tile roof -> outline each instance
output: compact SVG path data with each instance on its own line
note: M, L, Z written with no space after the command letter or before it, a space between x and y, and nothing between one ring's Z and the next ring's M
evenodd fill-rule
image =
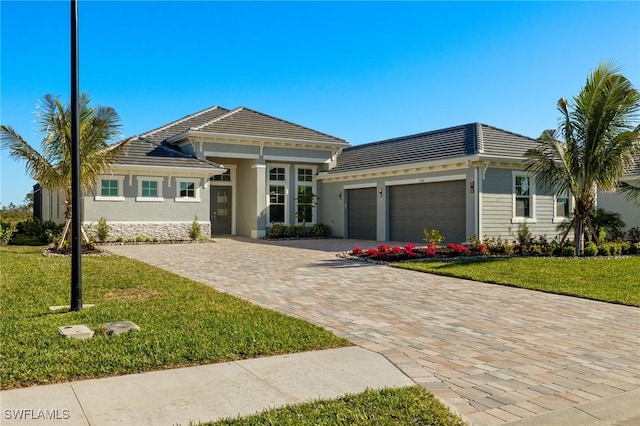
M527 150L537 146L537 140L480 123L471 123L458 126L355 146L344 149L338 158L337 166L328 173L338 173L423 162L475 155L495 156L520 159Z
M211 107L183 117L177 120L154 129L140 135L141 138L146 139L150 141L159 143L168 138L186 131L193 127L197 127L229 112L228 109L217 106Z
M156 143L139 137L129 140L127 149L122 154L117 157L115 163L121 165L136 165L160 167L202 168L219 169L224 167L210 161L204 161L197 158L165 143Z
M340 143L347 145L346 141L281 119L258 112L245 107L240 107L216 117L209 121L193 127L192 130L223 134L264 137L306 141Z

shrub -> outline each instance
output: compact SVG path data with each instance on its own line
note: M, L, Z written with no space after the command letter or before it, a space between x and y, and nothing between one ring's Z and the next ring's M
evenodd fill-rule
M444 236L441 233L441 232L435 229L431 230L429 230L425 228L423 231L424 238L422 239L429 244L438 244L444 240Z
M270 229L270 237L275 238L281 238L285 236L285 234L286 228L284 224L278 223L273 223Z
M378 256L379 254L379 250L375 248L370 248L365 251L365 255L370 256Z
M24 221L17 224L17 231L25 235L35 237L44 243L52 243L60 234L64 228L64 224L57 224L51 220L45 221L38 219L31 219Z
M598 248L596 244L594 242L590 241L585 246L584 251L584 255L590 257L596 256L598 253Z
M563 247L562 248L562 256L566 256L568 257L575 256L576 254L576 250L575 246L571 245L567 245Z
M322 223L315 223L317 224L313 224L310 231L310 235L313 237L319 238L326 237L328 232L327 233L328 230L326 225Z
M297 238L304 237L306 234L306 228L302 225L295 225L295 224L289 226L286 231L286 234L291 237L295 237Z
M107 241L109 233L109 226L108 226L106 218L102 217L98 220L96 227L97 236L99 241L103 242Z
M640 242L640 228L638 227L633 227L627 232L628 238L631 242Z
M533 239L532 236L531 232L530 232L527 224L525 223L520 223L519 225L518 223L517 236L517 242L522 246L531 244Z
M0 246L4 246L8 245L9 242L15 229L11 224L4 222L0 221Z
M640 243L631 243L629 247L629 254L631 255L635 255L639 253L640 253Z
M189 237L193 240L197 240L202 238L201 226L198 222L198 218L196 214L189 229Z
M357 256L362 254L363 253L363 249L360 247L356 247L351 250L351 254Z
M382 253L385 253L390 251L390 247L387 245L381 245L378 247L378 251Z
M597 255L600 256L608 256L609 254L609 250L608 246L603 244L597 247Z
M137 242L142 242L144 241L144 237L140 236L136 236L134 241Z

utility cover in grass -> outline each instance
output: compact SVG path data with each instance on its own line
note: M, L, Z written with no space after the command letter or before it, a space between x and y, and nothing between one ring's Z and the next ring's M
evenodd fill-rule
M81 339L89 339L93 337L94 333L88 326L84 325L70 325L68 326L64 326L58 327L59 333L66 338Z
M134 323L130 321L121 321L117 322L113 322L103 324L107 328L109 335L115 335L122 334L128 332L132 330L138 330L141 328Z

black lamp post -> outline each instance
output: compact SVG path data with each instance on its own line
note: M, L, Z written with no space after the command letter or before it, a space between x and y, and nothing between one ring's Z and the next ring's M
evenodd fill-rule
M82 281L81 260L82 250L81 227L81 210L80 161L80 149L79 134L80 122L79 97L78 36L78 21L77 0L71 0L71 97L71 148L72 170L71 188L72 216L71 224L72 240L71 298L71 311L82 311Z

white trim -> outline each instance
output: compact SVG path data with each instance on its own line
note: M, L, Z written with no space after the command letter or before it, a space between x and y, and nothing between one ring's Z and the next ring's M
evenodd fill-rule
M174 199L175 202L198 203L201 202L200 193L201 186L200 184L201 178L179 177L175 177L176 185L176 196ZM194 197L180 197L180 183L187 182L194 183Z
M181 224L190 224L194 221L113 221L109 220L107 224L158 224L162 225ZM201 224L207 224L211 221L198 220L197 222ZM83 221L83 223L90 224L96 221Z
M300 157L286 156L268 155L264 155L264 161L280 161L304 163L323 164L328 160L322 158Z
M265 187L266 195L266 225L270 227L272 223L270 215L270 185L279 186L284 186L284 224L290 224L289 209L290 204L289 202L290 168L289 164L270 163L266 165L266 189ZM270 168L284 168L284 180L270 180Z
M171 137L166 140L171 144L189 137L202 138L203 140L220 138L230 140L241 140L256 144L260 143L269 142L282 145L309 145L322 149L325 147L340 147L345 148L350 145L345 141L341 142L317 141L300 139L286 138L236 134L231 134L193 130L188 130Z
M418 178L401 180L385 181L383 185L388 186L407 185L412 184L431 183L451 181L466 180L467 176L466 174L457 174L459 175L442 176L434 177Z
M251 168L260 169L266 169L266 164L255 164L251 165Z
M536 212L536 202L535 179L535 174L526 172L513 170L512 173L512 216L511 223L537 223ZM526 217L516 216L516 177L528 177L529 179L530 216Z
M223 152L211 151L204 151L205 158L206 157L231 158L246 159L260 159L260 154L244 153Z
M342 186L343 190L355 189L370 188L375 188L377 187L377 183L372 183L352 184Z
M98 183L97 194L101 194L103 180L113 180L117 181L117 196L108 196L96 195L94 198L95 201L108 201L121 202L125 201L123 189L123 185L125 176L119 175L100 175L98 178Z
M115 170L119 170L134 171L139 170L161 172L167 172L171 173L176 172L183 172L192 173L197 176L208 175L213 175L223 173L225 169L224 167L216 168L212 167L208 168L184 167L158 166L141 165L131 164L121 164L110 166Z
M561 197L563 198L567 198L568 202L568 204L569 216L558 216L557 213L557 203L558 195L554 193L553 200L553 216L552 223L556 224L557 223L561 223L567 219L570 215L572 210L573 204L573 197L571 197L566 191L566 197Z
M163 193L163 189L164 177L152 176L137 176L137 191L136 202L164 202ZM157 184L157 189L158 193L157 197L146 197L142 196L142 185L143 181L156 182Z
M294 200L294 210L297 214L298 210L298 204L297 200L298 192L298 186L304 186L311 187L312 194L317 194L317 188L316 181L315 177L317 173L317 166L313 165L295 165L294 169L295 177L295 186L294 188L296 200ZM312 169L312 182L298 180L298 169ZM313 205L312 210L312 220L308 223L312 225L317 222L317 207ZM296 225L301 223L296 216L295 221Z

